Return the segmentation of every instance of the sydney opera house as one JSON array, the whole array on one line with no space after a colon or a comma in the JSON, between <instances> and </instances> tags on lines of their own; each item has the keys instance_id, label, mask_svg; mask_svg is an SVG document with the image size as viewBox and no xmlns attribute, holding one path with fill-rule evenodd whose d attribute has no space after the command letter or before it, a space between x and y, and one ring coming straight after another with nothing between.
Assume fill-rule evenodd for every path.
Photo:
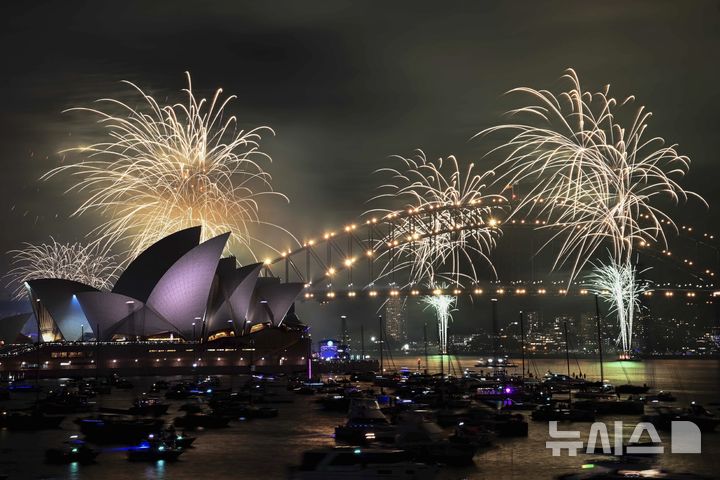
<instances>
[{"instance_id":1,"label":"sydney opera house","mask_svg":"<svg viewBox=\"0 0 720 480\"><path fill-rule=\"evenodd\" d=\"M261 277L262 263L238 267L235 257L221 258L230 233L218 236L201 243L201 227L193 227L175 233L155 243L130 263L108 293L75 281L51 278L29 280L25 283L33 312L0 320L0 371L18 371L32 367L49 371L87 368L136 369L171 369L193 367L303 366L311 347L306 328L294 314L294 301L304 287L302 283L282 283L275 277ZM22 330L29 322L36 329L38 348L22 342Z\"/></svg>"}]
</instances>

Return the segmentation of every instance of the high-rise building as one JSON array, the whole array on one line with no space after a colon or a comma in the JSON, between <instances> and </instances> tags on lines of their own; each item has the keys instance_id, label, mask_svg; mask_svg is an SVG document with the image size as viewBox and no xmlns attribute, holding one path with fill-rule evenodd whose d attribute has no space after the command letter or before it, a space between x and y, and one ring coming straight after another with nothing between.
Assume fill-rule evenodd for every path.
<instances>
[{"instance_id":1,"label":"high-rise building","mask_svg":"<svg viewBox=\"0 0 720 480\"><path fill-rule=\"evenodd\" d=\"M403 299L395 297L392 297L387 300L385 308L385 328L388 339L398 343L404 343L407 339L407 329L405 311L405 307Z\"/></svg>"}]
</instances>

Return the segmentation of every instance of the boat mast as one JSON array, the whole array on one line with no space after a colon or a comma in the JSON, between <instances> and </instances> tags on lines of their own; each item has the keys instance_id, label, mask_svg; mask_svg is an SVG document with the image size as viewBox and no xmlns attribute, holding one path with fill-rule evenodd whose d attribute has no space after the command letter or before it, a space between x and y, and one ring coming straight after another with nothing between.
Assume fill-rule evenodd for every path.
<instances>
[{"instance_id":1,"label":"boat mast","mask_svg":"<svg viewBox=\"0 0 720 480\"><path fill-rule=\"evenodd\" d=\"M604 380L603 353L602 348L602 335L600 318L599 301L597 294L595 296L596 322L597 326L598 347L600 367L600 372L601 388L602 388Z\"/></svg>"},{"instance_id":2,"label":"boat mast","mask_svg":"<svg viewBox=\"0 0 720 480\"><path fill-rule=\"evenodd\" d=\"M383 320L382 315L378 315L379 331L379 335L380 357L380 371L381 377L384 373L384 369L383 346Z\"/></svg>"},{"instance_id":3,"label":"boat mast","mask_svg":"<svg viewBox=\"0 0 720 480\"><path fill-rule=\"evenodd\" d=\"M569 378L570 376L570 366L569 347L568 334L567 321L565 321L564 324L565 347L566 353L567 375Z\"/></svg>"},{"instance_id":4,"label":"boat mast","mask_svg":"<svg viewBox=\"0 0 720 480\"><path fill-rule=\"evenodd\" d=\"M525 375L525 346L524 323L524 318L523 311L520 311L519 314L520 329L521 337L521 349L522 371L521 377L524 381Z\"/></svg>"},{"instance_id":5,"label":"boat mast","mask_svg":"<svg viewBox=\"0 0 720 480\"><path fill-rule=\"evenodd\" d=\"M360 336L361 356L361 360L365 361L365 355L364 334L364 327L361 323L360 328Z\"/></svg>"},{"instance_id":6,"label":"boat mast","mask_svg":"<svg viewBox=\"0 0 720 480\"><path fill-rule=\"evenodd\" d=\"M428 370L429 372L428 349L427 328L427 323L425 320L423 329L424 339L424 345L425 367L425 373L427 376Z\"/></svg>"}]
</instances>

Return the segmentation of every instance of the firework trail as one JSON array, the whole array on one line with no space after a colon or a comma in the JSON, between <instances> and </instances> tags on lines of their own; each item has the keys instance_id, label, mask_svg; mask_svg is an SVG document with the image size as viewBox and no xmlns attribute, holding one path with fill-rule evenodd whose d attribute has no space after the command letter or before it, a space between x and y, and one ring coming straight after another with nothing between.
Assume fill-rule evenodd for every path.
<instances>
[{"instance_id":1,"label":"firework trail","mask_svg":"<svg viewBox=\"0 0 720 480\"><path fill-rule=\"evenodd\" d=\"M86 194L87 198L73 214L81 215L94 210L107 220L91 232L107 245L125 240L129 245L128 258L132 259L156 241L178 230L197 225L202 226L203 240L231 230L230 250L246 248L254 256L252 246L257 243L270 247L252 236L250 226L276 226L262 221L259 215L259 199L265 196L284 196L272 190L270 174L264 171L262 164L272 159L258 148L263 134L275 133L267 126L242 131L235 116L228 114L227 107L235 96L223 98L221 89L217 90L210 100L196 98L193 92L191 80L187 73L186 104L163 105L132 83L127 82L142 99L141 107L134 107L115 99L102 99L97 102L104 108L81 108L73 109L96 115L108 138L105 142L68 150L88 156L85 161L54 168L41 178L46 179L62 174L68 174L76 182L68 189Z\"/></svg>"},{"instance_id":2,"label":"firework trail","mask_svg":"<svg viewBox=\"0 0 720 480\"><path fill-rule=\"evenodd\" d=\"M559 242L560 246L553 268L569 265L571 282L604 244L609 244L613 261L620 269L629 263L636 243L649 242L667 245L665 226L678 231L673 221L657 202L669 199L675 203L692 196L704 201L699 195L684 189L677 181L689 168L690 160L677 152L674 145L666 145L661 137L648 138L646 134L647 123L651 114L643 106L637 109L625 127L616 121L616 110L624 111L635 98L631 97L620 101L610 95L609 86L596 93L583 92L575 71L569 70L563 78L570 82L571 89L558 95L546 91L523 87L512 90L530 97L531 104L509 112L520 121L491 128L480 133L510 132L510 138L492 153L504 152L504 158L496 170L499 174L497 182L504 185L530 184L529 191L521 200L515 211L534 215L547 220L545 227L556 230L544 247L551 243Z\"/></svg>"},{"instance_id":3,"label":"firework trail","mask_svg":"<svg viewBox=\"0 0 720 480\"><path fill-rule=\"evenodd\" d=\"M388 182L378 188L381 192L370 200L389 200L404 202L401 208L393 210L383 209L371 210L365 214L379 213L393 225L390 234L377 240L377 250L383 249L387 259L378 279L402 271L408 274L410 286L425 283L434 284L438 279L457 284L464 278L474 282L478 281L479 273L476 267L478 261L485 263L494 274L494 269L489 255L502 232L491 217L493 204L498 204L505 199L499 195L484 194L488 174L477 174L473 163L463 167L454 156L430 162L420 149L413 158L391 157L401 162L401 168L382 168L375 172L389 177ZM429 211L431 215L411 215Z\"/></svg>"},{"instance_id":4,"label":"firework trail","mask_svg":"<svg viewBox=\"0 0 720 480\"><path fill-rule=\"evenodd\" d=\"M11 256L11 267L6 276L8 280L7 286L13 288L13 298L20 299L27 297L24 282L35 279L52 278L71 280L86 284L101 290L109 290L118 271L118 267L115 257L97 243L86 245L78 243L60 243L51 237L51 243L35 244L25 243L22 249L12 250L7 253Z\"/></svg>"},{"instance_id":5,"label":"firework trail","mask_svg":"<svg viewBox=\"0 0 720 480\"><path fill-rule=\"evenodd\" d=\"M435 288L432 295L427 295L420 298L420 302L425 305L425 309L431 308L435 313L438 324L438 330L440 351L442 355L447 355L447 334L449 323L452 319L452 313L456 304L456 297L443 294L443 290L447 288L447 285L441 285Z\"/></svg>"},{"instance_id":6,"label":"firework trail","mask_svg":"<svg viewBox=\"0 0 720 480\"><path fill-rule=\"evenodd\" d=\"M610 305L610 314L616 315L620 328L620 335L618 340L621 344L624 353L630 352L632 345L633 326L635 313L641 309L640 295L649 289L649 284L638 279L637 277L639 273L634 266L629 263L618 265L612 257L607 263L597 263L586 278L589 285L588 291L597 295L607 301Z\"/></svg>"}]
</instances>

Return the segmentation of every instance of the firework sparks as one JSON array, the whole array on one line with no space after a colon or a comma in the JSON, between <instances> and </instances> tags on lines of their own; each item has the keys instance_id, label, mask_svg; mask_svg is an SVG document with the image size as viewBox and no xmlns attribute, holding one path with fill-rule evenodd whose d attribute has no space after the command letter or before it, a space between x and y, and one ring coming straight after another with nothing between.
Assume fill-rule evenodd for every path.
<instances>
[{"instance_id":1,"label":"firework sparks","mask_svg":"<svg viewBox=\"0 0 720 480\"><path fill-rule=\"evenodd\" d=\"M559 240L560 248L553 268L571 266L570 282L577 275L603 244L609 244L613 260L618 268L629 263L635 243L650 242L667 245L665 227L677 230L673 221L657 204L657 200L668 199L677 202L693 196L704 202L698 194L684 190L676 180L688 171L690 160L676 151L675 145L667 146L661 137L647 138L645 133L650 113L640 106L626 128L616 121L616 110L633 102L633 97L620 101L610 95L608 86L596 93L584 92L575 71L571 70L563 77L571 83L571 88L557 96L548 91L523 88L512 90L529 96L533 103L510 113L528 121L501 125L480 133L511 131L511 138L492 152L504 151L506 156L497 169L501 184L531 183L530 191L521 199L515 212L533 213L548 221L541 228L557 229L545 246Z\"/></svg>"},{"instance_id":2,"label":"firework sparks","mask_svg":"<svg viewBox=\"0 0 720 480\"><path fill-rule=\"evenodd\" d=\"M442 355L447 354L447 334L449 323L452 319L452 313L456 304L456 297L444 294L443 291L448 286L442 285L434 290L434 294L424 296L420 299L421 303L425 305L425 309L431 308L435 313L438 324L438 331L440 351Z\"/></svg>"},{"instance_id":3,"label":"firework sparks","mask_svg":"<svg viewBox=\"0 0 720 480\"><path fill-rule=\"evenodd\" d=\"M640 295L649 289L649 284L638 279L638 273L635 267L629 263L618 265L613 258L606 263L595 264L592 272L585 278L589 285L588 291L597 295L607 301L610 305L610 313L616 316L620 329L619 344L620 342L624 353L629 353L632 347L632 340L634 317L635 313L641 309Z\"/></svg>"},{"instance_id":4,"label":"firework sparks","mask_svg":"<svg viewBox=\"0 0 720 480\"><path fill-rule=\"evenodd\" d=\"M463 168L454 156L429 162L422 151L418 150L414 158L392 157L402 162L402 169L382 168L376 172L390 177L389 182L380 187L381 192L370 200L390 199L404 201L403 207L397 210L377 209L365 213L381 213L385 219L392 221L393 227L388 235L377 240L378 246L390 246L383 252L389 258L380 277L403 271L408 272L409 284L432 283L440 279L459 284L462 277L477 283L479 275L476 266L478 259L487 264L494 275L495 271L489 256L501 232L491 217L493 203L505 200L502 196L484 194L488 174L477 174L473 163ZM432 212L427 215L406 216L405 212Z\"/></svg>"},{"instance_id":5,"label":"firework sparks","mask_svg":"<svg viewBox=\"0 0 720 480\"><path fill-rule=\"evenodd\" d=\"M118 271L118 266L114 257L97 243L86 245L78 243L60 243L51 237L51 243L35 244L25 243L22 249L12 250L7 253L11 256L11 268L7 275L8 281L7 286L13 288L13 297L18 300L26 297L24 282L35 279L52 278L71 280L86 284L101 290L110 288Z\"/></svg>"},{"instance_id":6,"label":"firework sparks","mask_svg":"<svg viewBox=\"0 0 720 480\"><path fill-rule=\"evenodd\" d=\"M252 254L252 246L262 242L252 236L250 226L275 226L262 221L259 216L259 198L270 195L284 196L272 190L270 176L261 165L272 160L258 148L262 135L275 133L268 126L246 130L239 129L236 117L228 114L226 108L235 96L223 97L219 88L210 100L195 98L188 73L187 104L162 105L134 84L127 82L144 100L140 109L113 99L98 100L106 109L79 108L73 109L95 114L109 137L108 141L68 150L85 154L89 157L84 161L55 168L42 177L47 179L62 173L70 175L78 181L70 189L89 196L73 214L80 215L90 211L98 212L107 220L92 232L108 245L122 240L129 243L129 258L133 258L156 241L178 230L197 225L202 226L203 240L228 231L233 232L229 248L246 248Z\"/></svg>"}]
</instances>

